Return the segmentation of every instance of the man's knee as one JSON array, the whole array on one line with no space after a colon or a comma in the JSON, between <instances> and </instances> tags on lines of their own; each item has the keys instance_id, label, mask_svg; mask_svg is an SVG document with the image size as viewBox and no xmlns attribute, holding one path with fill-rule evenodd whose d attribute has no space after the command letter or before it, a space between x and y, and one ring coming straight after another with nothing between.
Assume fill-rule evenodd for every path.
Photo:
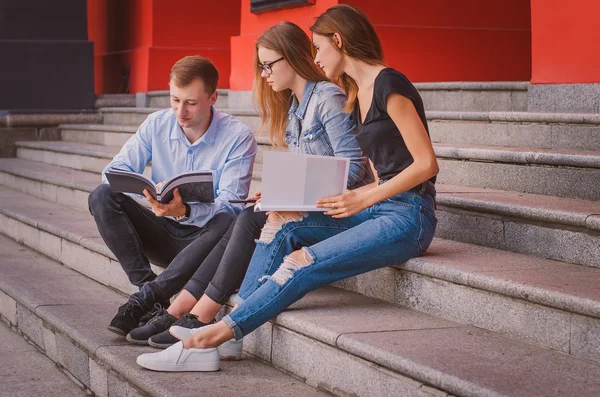
<instances>
[{"instance_id":1,"label":"man's knee","mask_svg":"<svg viewBox=\"0 0 600 397\"><path fill-rule=\"evenodd\" d=\"M110 185L106 184L99 184L90 194L88 198L88 202L89 210L92 215L103 207L109 201L113 200L113 195L114 193Z\"/></svg>"}]
</instances>

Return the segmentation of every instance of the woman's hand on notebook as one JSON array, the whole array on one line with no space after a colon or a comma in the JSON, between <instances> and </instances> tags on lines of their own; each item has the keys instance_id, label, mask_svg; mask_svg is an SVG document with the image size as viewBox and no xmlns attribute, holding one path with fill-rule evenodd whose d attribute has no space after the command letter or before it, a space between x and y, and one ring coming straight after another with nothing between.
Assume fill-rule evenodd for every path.
<instances>
[{"instance_id":1,"label":"woman's hand on notebook","mask_svg":"<svg viewBox=\"0 0 600 397\"><path fill-rule=\"evenodd\" d=\"M350 189L343 194L322 199L317 202L317 207L324 208L328 208L332 209L324 213L330 215L334 218L342 218L354 215L368 207L364 195L355 192Z\"/></svg>"}]
</instances>

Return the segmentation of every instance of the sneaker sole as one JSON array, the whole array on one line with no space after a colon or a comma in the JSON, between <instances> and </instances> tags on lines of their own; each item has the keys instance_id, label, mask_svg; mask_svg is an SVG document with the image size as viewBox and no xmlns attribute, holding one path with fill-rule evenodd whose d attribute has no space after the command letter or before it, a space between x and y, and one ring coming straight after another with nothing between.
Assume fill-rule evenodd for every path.
<instances>
[{"instance_id":1,"label":"sneaker sole","mask_svg":"<svg viewBox=\"0 0 600 397\"><path fill-rule=\"evenodd\" d=\"M149 337L146 344L152 347L158 348L161 349L165 349L175 344L175 343L164 344L153 342Z\"/></svg>"},{"instance_id":2,"label":"sneaker sole","mask_svg":"<svg viewBox=\"0 0 600 397\"><path fill-rule=\"evenodd\" d=\"M113 326L108 326L107 329L112 332L121 336L126 336L127 334L126 332L118 328Z\"/></svg>"},{"instance_id":3,"label":"sneaker sole","mask_svg":"<svg viewBox=\"0 0 600 397\"><path fill-rule=\"evenodd\" d=\"M144 340L136 340L132 338L130 334L127 334L126 336L126 340L131 343L137 345L148 345L148 339Z\"/></svg>"},{"instance_id":4,"label":"sneaker sole","mask_svg":"<svg viewBox=\"0 0 600 397\"><path fill-rule=\"evenodd\" d=\"M214 372L220 370L220 362L201 363L185 364L169 364L157 362L151 362L141 363L136 360L137 364L147 369L155 371L170 372Z\"/></svg>"}]
</instances>

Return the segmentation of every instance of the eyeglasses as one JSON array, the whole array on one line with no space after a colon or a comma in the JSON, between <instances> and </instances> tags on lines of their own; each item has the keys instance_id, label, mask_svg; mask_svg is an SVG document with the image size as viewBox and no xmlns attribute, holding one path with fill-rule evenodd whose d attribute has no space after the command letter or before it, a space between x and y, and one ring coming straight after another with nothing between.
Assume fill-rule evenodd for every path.
<instances>
[{"instance_id":1,"label":"eyeglasses","mask_svg":"<svg viewBox=\"0 0 600 397\"><path fill-rule=\"evenodd\" d=\"M259 63L258 66L267 76L271 75L273 73L272 66L274 64L284 59L284 57L280 57L280 58L268 63Z\"/></svg>"}]
</instances>

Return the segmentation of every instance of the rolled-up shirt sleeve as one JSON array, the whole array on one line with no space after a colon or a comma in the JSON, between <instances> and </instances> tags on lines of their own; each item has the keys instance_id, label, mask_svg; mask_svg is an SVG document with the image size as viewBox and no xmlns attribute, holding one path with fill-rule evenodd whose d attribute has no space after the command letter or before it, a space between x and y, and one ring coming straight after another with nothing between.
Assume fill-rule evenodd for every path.
<instances>
[{"instance_id":1,"label":"rolled-up shirt sleeve","mask_svg":"<svg viewBox=\"0 0 600 397\"><path fill-rule=\"evenodd\" d=\"M242 204L231 204L228 200L238 200L245 199L248 194L252 177L254 161L257 151L257 144L253 134L249 133L241 137L232 148L228 155L219 179L216 183L216 195L214 203L208 203L192 202L188 203L191 209L189 219L181 223L202 227L217 214L223 212L227 212L238 215L244 207Z\"/></svg>"}]
</instances>

